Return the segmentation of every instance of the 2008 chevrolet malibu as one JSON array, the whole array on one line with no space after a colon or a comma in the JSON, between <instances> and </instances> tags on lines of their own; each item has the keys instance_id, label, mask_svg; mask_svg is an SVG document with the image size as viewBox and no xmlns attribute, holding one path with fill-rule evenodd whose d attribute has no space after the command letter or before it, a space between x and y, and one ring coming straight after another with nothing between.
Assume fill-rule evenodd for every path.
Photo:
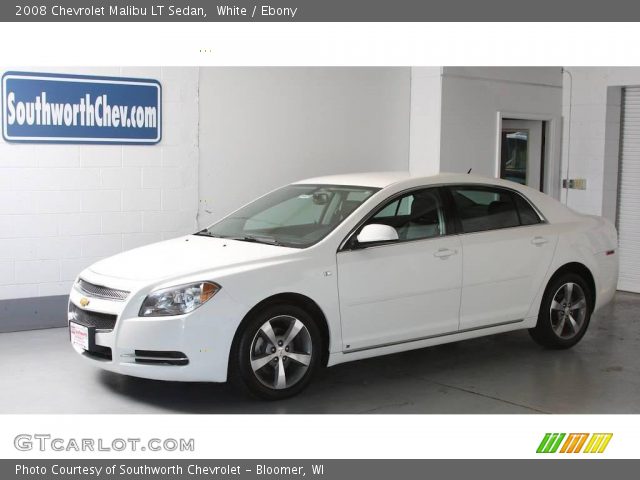
<instances>
[{"instance_id":1,"label":"2008 chevrolet malibu","mask_svg":"<svg viewBox=\"0 0 640 480\"><path fill-rule=\"evenodd\" d=\"M68 315L71 343L84 358L102 368L127 375L162 380L232 382L261 397L275 400L301 392L320 367L381 355L526 328L537 343L550 348L569 348L581 340L593 313L613 298L618 274L616 229L605 219L576 213L545 194L515 183L469 175L445 174L417 179L402 173L372 173L334 176L306 180L272 191L197 233L131 250L95 263L80 274L71 291Z\"/></svg>"}]
</instances>

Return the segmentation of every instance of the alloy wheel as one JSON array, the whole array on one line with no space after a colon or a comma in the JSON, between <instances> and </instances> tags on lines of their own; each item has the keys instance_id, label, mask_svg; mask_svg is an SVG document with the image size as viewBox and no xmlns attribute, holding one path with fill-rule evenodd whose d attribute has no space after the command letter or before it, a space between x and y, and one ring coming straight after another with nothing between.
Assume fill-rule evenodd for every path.
<instances>
[{"instance_id":1,"label":"alloy wheel","mask_svg":"<svg viewBox=\"0 0 640 480\"><path fill-rule=\"evenodd\" d=\"M250 355L250 364L255 377L265 386L272 389L281 390L291 387L299 382L303 378L309 367L312 356L312 341L309 331L302 321L292 316L286 315L281 315L270 318L262 325L255 334L251 344Z\"/></svg>"},{"instance_id":2,"label":"alloy wheel","mask_svg":"<svg viewBox=\"0 0 640 480\"><path fill-rule=\"evenodd\" d=\"M568 282L561 286L556 292L551 303L550 312L551 325L554 332L560 339L570 339L576 336L581 330L587 315L587 302L585 294L580 285L576 283Z\"/></svg>"}]
</instances>

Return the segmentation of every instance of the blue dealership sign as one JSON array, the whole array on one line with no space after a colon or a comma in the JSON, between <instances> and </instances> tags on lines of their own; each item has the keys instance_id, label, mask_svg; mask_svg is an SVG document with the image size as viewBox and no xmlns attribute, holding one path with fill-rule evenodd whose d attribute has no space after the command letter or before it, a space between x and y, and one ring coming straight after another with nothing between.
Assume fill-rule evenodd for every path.
<instances>
[{"instance_id":1,"label":"blue dealership sign","mask_svg":"<svg viewBox=\"0 0 640 480\"><path fill-rule=\"evenodd\" d=\"M153 80L128 78L17 72L7 72L2 77L2 137L9 142L44 143L152 144L159 143L162 133L162 117L161 113L162 95L160 82Z\"/></svg>"}]
</instances>

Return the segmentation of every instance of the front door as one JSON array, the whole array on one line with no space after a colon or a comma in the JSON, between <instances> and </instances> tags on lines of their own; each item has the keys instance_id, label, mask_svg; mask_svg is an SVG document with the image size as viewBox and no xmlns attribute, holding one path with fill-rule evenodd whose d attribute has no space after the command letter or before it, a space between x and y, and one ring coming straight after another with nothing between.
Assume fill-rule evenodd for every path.
<instances>
[{"instance_id":1,"label":"front door","mask_svg":"<svg viewBox=\"0 0 640 480\"><path fill-rule=\"evenodd\" d=\"M342 324L343 347L346 352L394 344L439 334L455 332L458 327L462 276L462 255L460 239L451 232L445 215L440 188L428 188L407 193L390 201L376 212L365 224L383 224L395 227L399 240L368 247L356 245L337 253L339 295Z\"/></svg>"}]
</instances>

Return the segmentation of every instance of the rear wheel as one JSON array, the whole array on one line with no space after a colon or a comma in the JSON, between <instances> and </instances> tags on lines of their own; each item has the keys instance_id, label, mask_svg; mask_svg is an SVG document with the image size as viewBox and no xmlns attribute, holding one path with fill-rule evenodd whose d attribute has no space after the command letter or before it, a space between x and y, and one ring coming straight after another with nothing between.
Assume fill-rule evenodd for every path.
<instances>
[{"instance_id":1,"label":"rear wheel","mask_svg":"<svg viewBox=\"0 0 640 480\"><path fill-rule=\"evenodd\" d=\"M553 280L548 286L543 297L536 327L529 330L532 337L539 344L549 348L563 349L571 347L580 341L586 332L591 316L592 294L587 284L580 275L573 273L566 273Z\"/></svg>"},{"instance_id":2,"label":"rear wheel","mask_svg":"<svg viewBox=\"0 0 640 480\"><path fill-rule=\"evenodd\" d=\"M252 394L265 399L282 399L297 394L307 386L318 367L322 349L321 334L313 318L305 311L297 306L282 304L271 306L252 316L242 328L230 358L231 364L230 375L233 382L247 390Z\"/></svg>"}]
</instances>

